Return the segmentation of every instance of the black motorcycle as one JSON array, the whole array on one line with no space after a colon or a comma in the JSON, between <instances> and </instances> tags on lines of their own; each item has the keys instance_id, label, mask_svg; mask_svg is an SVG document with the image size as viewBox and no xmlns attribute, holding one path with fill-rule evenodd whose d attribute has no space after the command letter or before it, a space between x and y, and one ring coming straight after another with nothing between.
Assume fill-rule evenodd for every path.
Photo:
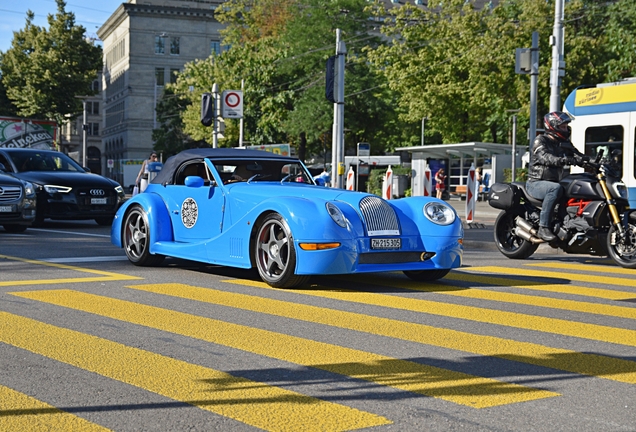
<instances>
[{"instance_id":1,"label":"black motorcycle","mask_svg":"<svg viewBox=\"0 0 636 432\"><path fill-rule=\"evenodd\" d=\"M599 153L594 161L583 163L587 172L572 174L564 177L560 182L564 189L564 194L555 208L553 231L557 238L549 243L550 247L562 249L566 253L600 256L609 256L621 267L636 269L636 210L629 209L627 188L623 182L617 168L620 151L616 150L609 158L603 158L603 151ZM494 238L499 251L510 259L524 259L530 257L544 241L537 236L542 201L533 198L527 193L525 183L515 182L510 184L502 183L493 184L488 196L488 201L491 207L503 210L496 219L494 227Z\"/></svg>"}]
</instances>

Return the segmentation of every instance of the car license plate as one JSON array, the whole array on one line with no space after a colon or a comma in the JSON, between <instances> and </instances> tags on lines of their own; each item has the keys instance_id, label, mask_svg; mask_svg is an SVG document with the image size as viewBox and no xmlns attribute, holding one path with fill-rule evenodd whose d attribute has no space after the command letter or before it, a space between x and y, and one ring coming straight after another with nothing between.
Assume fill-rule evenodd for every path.
<instances>
[{"instance_id":1,"label":"car license plate","mask_svg":"<svg viewBox=\"0 0 636 432\"><path fill-rule=\"evenodd\" d=\"M107 198L91 198L91 204L107 204Z\"/></svg>"},{"instance_id":2,"label":"car license plate","mask_svg":"<svg viewBox=\"0 0 636 432\"><path fill-rule=\"evenodd\" d=\"M9 205L4 205L6 206L0 206L0 212L13 212L13 206Z\"/></svg>"},{"instance_id":3,"label":"car license plate","mask_svg":"<svg viewBox=\"0 0 636 432\"><path fill-rule=\"evenodd\" d=\"M401 249L401 238L371 238L371 249Z\"/></svg>"}]
</instances>

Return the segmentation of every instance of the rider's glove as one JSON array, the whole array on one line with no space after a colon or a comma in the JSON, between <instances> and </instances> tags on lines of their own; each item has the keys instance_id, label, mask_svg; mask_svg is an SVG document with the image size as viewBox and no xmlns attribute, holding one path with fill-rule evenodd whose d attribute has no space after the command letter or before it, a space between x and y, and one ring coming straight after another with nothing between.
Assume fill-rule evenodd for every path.
<instances>
[{"instance_id":1,"label":"rider's glove","mask_svg":"<svg viewBox=\"0 0 636 432\"><path fill-rule=\"evenodd\" d=\"M589 162L590 158L589 156L585 155L574 155L573 157L575 161L575 164L579 166L583 166L585 164L583 163Z\"/></svg>"},{"instance_id":2,"label":"rider's glove","mask_svg":"<svg viewBox=\"0 0 636 432\"><path fill-rule=\"evenodd\" d=\"M566 166L578 165L575 158L570 156L571 157L562 157L561 159L561 163Z\"/></svg>"}]
</instances>

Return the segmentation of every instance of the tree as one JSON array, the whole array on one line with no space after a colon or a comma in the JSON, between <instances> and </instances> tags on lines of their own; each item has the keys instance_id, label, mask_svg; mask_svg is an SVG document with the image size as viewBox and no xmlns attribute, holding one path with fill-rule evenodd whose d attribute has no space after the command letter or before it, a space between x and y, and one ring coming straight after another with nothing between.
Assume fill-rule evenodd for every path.
<instances>
[{"instance_id":1,"label":"tree","mask_svg":"<svg viewBox=\"0 0 636 432\"><path fill-rule=\"evenodd\" d=\"M52 119L62 125L69 117L81 111L83 105L76 95L94 95L91 85L102 65L102 49L85 39L85 28L75 24L75 15L65 11L66 3L62 0L57 0L57 14L48 16L48 29L32 24L35 16L31 9L27 13L25 28L15 33L11 48L2 55L1 73L7 96L16 107L18 116Z\"/></svg>"}]
</instances>

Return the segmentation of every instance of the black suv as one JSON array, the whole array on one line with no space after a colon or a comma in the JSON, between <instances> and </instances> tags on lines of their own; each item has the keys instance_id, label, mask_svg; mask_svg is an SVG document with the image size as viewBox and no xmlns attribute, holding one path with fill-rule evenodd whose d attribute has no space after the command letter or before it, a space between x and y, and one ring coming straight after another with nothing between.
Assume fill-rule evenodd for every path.
<instances>
[{"instance_id":1,"label":"black suv","mask_svg":"<svg viewBox=\"0 0 636 432\"><path fill-rule=\"evenodd\" d=\"M34 221L36 216L36 194L34 186L29 182L20 180L14 177L6 171L6 167L0 162L0 223L6 231L14 233L24 232Z\"/></svg>"}]
</instances>

